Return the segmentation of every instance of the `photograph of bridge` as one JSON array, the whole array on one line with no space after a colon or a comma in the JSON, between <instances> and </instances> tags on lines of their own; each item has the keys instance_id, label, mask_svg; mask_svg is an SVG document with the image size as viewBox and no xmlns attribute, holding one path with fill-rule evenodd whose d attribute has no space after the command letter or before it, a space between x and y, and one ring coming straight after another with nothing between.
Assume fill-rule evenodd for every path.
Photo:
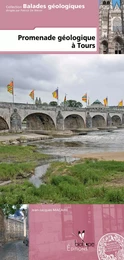
<instances>
[{"instance_id":1,"label":"photograph of bridge","mask_svg":"<svg viewBox=\"0 0 124 260\"><path fill-rule=\"evenodd\" d=\"M0 72L0 152L0 194L0 203L20 204L49 202L68 203L66 202L83 203L124 203L123 192L124 152L124 107L123 103L124 95L123 87L124 77L123 69L124 65L124 61L123 56L109 55L84 55L84 57L77 55L19 55L1 55Z\"/></svg>"},{"instance_id":2,"label":"photograph of bridge","mask_svg":"<svg viewBox=\"0 0 124 260\"><path fill-rule=\"evenodd\" d=\"M0 208L0 259L3 260L20 260L25 259L23 260L28 260L28 232L29 228L28 219L28 205L8 205L3 204Z\"/></svg>"},{"instance_id":3,"label":"photograph of bridge","mask_svg":"<svg viewBox=\"0 0 124 260\"><path fill-rule=\"evenodd\" d=\"M69 130L83 128L114 126L118 126L123 125L124 121L123 114L124 110L123 101L123 57L114 58L117 56L110 57L91 55L86 55L82 60L82 57L77 55L49 55L2 55L0 69L0 89L1 93L0 98L0 131L9 130L15 132L19 132L24 129L31 130ZM82 98L86 92L86 99ZM107 98L107 103L104 102ZM57 97L55 95L57 90Z\"/></svg>"}]
</instances>

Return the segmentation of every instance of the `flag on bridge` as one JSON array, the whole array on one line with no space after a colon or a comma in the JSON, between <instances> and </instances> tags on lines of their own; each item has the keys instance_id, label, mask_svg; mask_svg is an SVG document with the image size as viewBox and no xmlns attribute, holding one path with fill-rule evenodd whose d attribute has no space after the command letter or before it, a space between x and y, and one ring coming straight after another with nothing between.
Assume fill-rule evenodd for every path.
<instances>
[{"instance_id":1,"label":"flag on bridge","mask_svg":"<svg viewBox=\"0 0 124 260\"><path fill-rule=\"evenodd\" d=\"M66 95L65 93L64 102L66 102Z\"/></svg>"},{"instance_id":2,"label":"flag on bridge","mask_svg":"<svg viewBox=\"0 0 124 260\"><path fill-rule=\"evenodd\" d=\"M123 106L123 100L121 100L118 104L119 108L121 106Z\"/></svg>"},{"instance_id":3,"label":"flag on bridge","mask_svg":"<svg viewBox=\"0 0 124 260\"><path fill-rule=\"evenodd\" d=\"M108 106L108 97L107 97L102 101L104 102L104 106Z\"/></svg>"},{"instance_id":4,"label":"flag on bridge","mask_svg":"<svg viewBox=\"0 0 124 260\"><path fill-rule=\"evenodd\" d=\"M32 90L29 95L32 99L33 101L34 99L34 90Z\"/></svg>"},{"instance_id":5,"label":"flag on bridge","mask_svg":"<svg viewBox=\"0 0 124 260\"><path fill-rule=\"evenodd\" d=\"M54 98L58 99L58 87L52 94Z\"/></svg>"},{"instance_id":6,"label":"flag on bridge","mask_svg":"<svg viewBox=\"0 0 124 260\"><path fill-rule=\"evenodd\" d=\"M14 93L13 88L14 90L14 84L12 80L7 86L7 91L11 94L13 95Z\"/></svg>"},{"instance_id":7,"label":"flag on bridge","mask_svg":"<svg viewBox=\"0 0 124 260\"><path fill-rule=\"evenodd\" d=\"M87 94L86 92L84 96L82 96L82 102L83 100L86 104L87 102Z\"/></svg>"}]
</instances>

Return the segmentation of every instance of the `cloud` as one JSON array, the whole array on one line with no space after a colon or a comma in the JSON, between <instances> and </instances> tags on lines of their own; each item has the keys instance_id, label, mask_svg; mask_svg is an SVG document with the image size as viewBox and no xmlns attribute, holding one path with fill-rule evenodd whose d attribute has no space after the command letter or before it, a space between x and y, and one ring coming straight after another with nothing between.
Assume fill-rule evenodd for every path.
<instances>
[{"instance_id":1,"label":"cloud","mask_svg":"<svg viewBox=\"0 0 124 260\"><path fill-rule=\"evenodd\" d=\"M123 55L74 55L76 54L70 55L59 55L19 54L8 54L4 55L0 55L0 101L12 102L12 95L8 93L6 87L12 78L14 79L15 91L15 102L32 103L32 101L29 96L30 91L35 88L35 96L41 97L42 102L49 102L53 100L52 93L59 86L59 96L60 102L63 101L66 92L68 99L75 99L80 102L82 97L86 92L90 95L90 100L92 103L95 99L99 99L102 101L107 95L109 98L109 105L117 105L120 100L124 98L123 88L124 76L124 62Z\"/></svg>"}]
</instances>

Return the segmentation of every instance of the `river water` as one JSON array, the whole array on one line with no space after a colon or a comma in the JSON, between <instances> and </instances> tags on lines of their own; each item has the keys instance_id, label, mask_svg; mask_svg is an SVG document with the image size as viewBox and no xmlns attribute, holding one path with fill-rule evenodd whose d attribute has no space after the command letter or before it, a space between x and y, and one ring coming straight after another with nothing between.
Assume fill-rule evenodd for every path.
<instances>
[{"instance_id":1,"label":"river water","mask_svg":"<svg viewBox=\"0 0 124 260\"><path fill-rule=\"evenodd\" d=\"M115 152L120 151L124 151L124 129L120 129L118 130L114 130L113 132L101 131L91 132L86 135L79 135L71 137L65 138L56 138L50 139L36 143L37 145L38 150L46 154L52 155L56 158L54 160L64 161L69 162L71 162L75 160L74 155L80 154L91 153L110 152L115 151ZM42 165L40 166L35 169L35 174L31 177L29 181L35 185L37 187L38 187L42 184L42 180L41 178L46 172L50 164L49 162Z\"/></svg>"},{"instance_id":2,"label":"river water","mask_svg":"<svg viewBox=\"0 0 124 260\"><path fill-rule=\"evenodd\" d=\"M102 131L98 131L89 133L86 135L79 135L67 138L58 138L50 139L44 142L40 142L38 145L39 150L41 148L43 153L49 154L57 156L72 156L75 154L94 153L101 152L124 151L124 129L118 129L120 130L115 130L112 132Z\"/></svg>"}]
</instances>

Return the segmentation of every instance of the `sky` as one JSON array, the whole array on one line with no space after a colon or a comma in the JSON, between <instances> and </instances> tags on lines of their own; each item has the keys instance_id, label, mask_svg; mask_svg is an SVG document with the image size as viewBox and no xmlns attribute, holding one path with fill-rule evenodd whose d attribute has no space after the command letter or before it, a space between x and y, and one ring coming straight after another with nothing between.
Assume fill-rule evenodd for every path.
<instances>
[{"instance_id":1,"label":"sky","mask_svg":"<svg viewBox=\"0 0 124 260\"><path fill-rule=\"evenodd\" d=\"M59 102L61 103L64 99L65 94L67 94L67 99L71 99L76 100L82 102L82 96L87 92L91 103L98 99L102 102L108 95L109 105L118 105L118 102L122 99L124 99L124 59L123 55L90 55L70 54L66 55L60 54L52 55L30 54L0 54L0 102L12 102L12 96L7 90L7 86L13 77L14 81L15 91L15 102L24 103L29 103L34 104L29 95L31 90L35 89L35 96L40 97L42 102L57 101L52 97L52 93L58 86L59 90ZM82 104L85 106L85 103Z\"/></svg>"},{"instance_id":2,"label":"sky","mask_svg":"<svg viewBox=\"0 0 124 260\"><path fill-rule=\"evenodd\" d=\"M117 2L120 7L120 0L113 0L113 4L114 6Z\"/></svg>"}]
</instances>

